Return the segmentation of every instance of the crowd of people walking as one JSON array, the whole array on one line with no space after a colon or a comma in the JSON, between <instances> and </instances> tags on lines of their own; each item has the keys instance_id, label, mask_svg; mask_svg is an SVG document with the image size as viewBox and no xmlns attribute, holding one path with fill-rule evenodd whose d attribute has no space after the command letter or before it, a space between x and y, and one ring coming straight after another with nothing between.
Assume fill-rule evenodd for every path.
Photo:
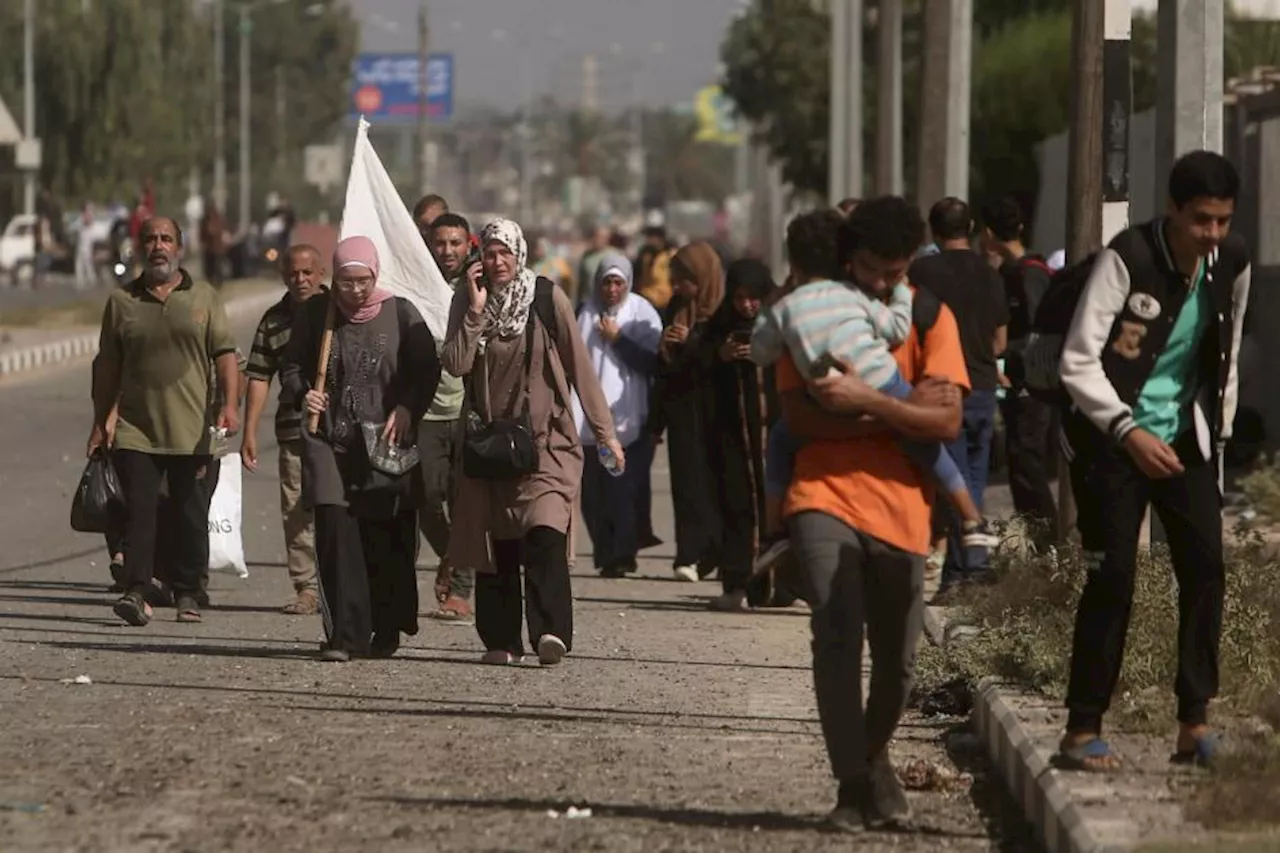
<instances>
[{"instance_id":1,"label":"crowd of people walking","mask_svg":"<svg viewBox=\"0 0 1280 853\"><path fill-rule=\"evenodd\" d=\"M1208 762L1215 752L1206 709L1215 692L1224 589L1218 460L1234 419L1239 344L1251 273L1243 241L1228 232L1240 181L1224 158L1195 151L1173 167L1167 215L1126 230L1095 256L1057 273L1026 249L1024 215L1012 199L985 208L979 223L963 199L941 199L927 217L900 196L853 200L796 216L785 235L790 271L782 283L758 259L725 257L708 241L677 246L651 228L634 263L600 231L573 276L556 270L513 220L495 219L477 232L438 195L421 199L412 217L454 294L441 341L412 304L378 286L382 259L368 237L346 238L327 263L313 246L290 246L281 263L287 294L262 317L246 364L241 361L217 292L182 269L182 231L165 216L143 223L144 273L108 300L95 367L90 455L109 448L127 495L127 515L110 544L120 597L114 611L129 625L147 625L161 588L173 590L180 621L200 620L208 547L204 527L217 442L240 428L241 397L247 395L243 464L258 468L257 430L274 379L281 385L276 416L281 512L294 595L284 612L322 615L324 660L391 656L419 626L415 566L421 533L439 559L431 619L474 620L486 664L513 665L531 648L543 665L558 665L574 647L572 572L580 514L592 544L592 566L606 579L633 574L654 537L650 464L665 444L675 521L672 577L688 583L718 577L714 611L808 604L819 716L838 790L832 825L850 831L906 822L911 814L888 749L911 688L931 554L946 554L937 604L972 586L998 582L988 558L996 540L982 510L997 419L1003 420L1012 499L1042 545L1052 541L1051 447L1060 436L1069 449L1084 551L1095 558L1078 612L1062 759L1085 772L1115 768L1100 726L1116 685L1132 594L1137 530L1149 502L1165 521L1179 586L1178 760ZM870 688L863 699L863 640L871 653ZM1045 312L1057 311L1061 335L1045 334Z\"/></svg>"}]
</instances>

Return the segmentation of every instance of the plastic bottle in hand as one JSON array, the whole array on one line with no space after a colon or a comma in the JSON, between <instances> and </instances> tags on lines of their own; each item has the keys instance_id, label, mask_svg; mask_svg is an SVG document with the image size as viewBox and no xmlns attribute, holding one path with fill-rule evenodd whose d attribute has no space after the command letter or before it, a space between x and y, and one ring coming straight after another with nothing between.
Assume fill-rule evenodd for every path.
<instances>
[{"instance_id":1,"label":"plastic bottle in hand","mask_svg":"<svg viewBox=\"0 0 1280 853\"><path fill-rule=\"evenodd\" d=\"M619 463L617 458L610 448L605 445L601 444L598 447L598 453L601 464L610 475L614 477L618 477L622 475L623 471Z\"/></svg>"}]
</instances>

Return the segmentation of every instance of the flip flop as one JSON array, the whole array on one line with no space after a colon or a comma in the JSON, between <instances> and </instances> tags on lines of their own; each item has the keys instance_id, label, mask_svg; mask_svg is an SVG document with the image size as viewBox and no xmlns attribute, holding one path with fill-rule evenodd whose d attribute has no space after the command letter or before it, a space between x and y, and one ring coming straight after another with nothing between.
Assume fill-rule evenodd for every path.
<instances>
[{"instance_id":1,"label":"flip flop","mask_svg":"<svg viewBox=\"0 0 1280 853\"><path fill-rule=\"evenodd\" d=\"M1174 752L1170 757L1170 763L1177 765L1184 765L1205 768L1210 768L1223 745L1222 737L1215 733L1208 733L1194 739L1194 749Z\"/></svg>"},{"instance_id":2,"label":"flip flop","mask_svg":"<svg viewBox=\"0 0 1280 853\"><path fill-rule=\"evenodd\" d=\"M1060 747L1059 752L1054 758L1054 764L1060 769L1082 772L1097 773L1113 773L1119 770L1118 759L1107 742L1098 737L1091 739L1067 748ZM1101 763L1109 761L1113 762L1113 766L1106 766Z\"/></svg>"}]
</instances>

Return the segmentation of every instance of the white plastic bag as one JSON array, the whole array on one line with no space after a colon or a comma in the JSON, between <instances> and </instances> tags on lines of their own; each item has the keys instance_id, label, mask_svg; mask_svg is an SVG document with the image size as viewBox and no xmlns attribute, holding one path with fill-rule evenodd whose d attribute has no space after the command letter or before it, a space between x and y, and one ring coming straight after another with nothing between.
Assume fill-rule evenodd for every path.
<instances>
[{"instance_id":1,"label":"white plastic bag","mask_svg":"<svg viewBox=\"0 0 1280 853\"><path fill-rule=\"evenodd\" d=\"M354 146L339 237L367 236L377 248L380 264L378 285L395 295L409 300L419 311L437 343L441 343L445 335L453 292L427 248L405 204L368 138L369 123L361 118Z\"/></svg>"},{"instance_id":2,"label":"white plastic bag","mask_svg":"<svg viewBox=\"0 0 1280 853\"><path fill-rule=\"evenodd\" d=\"M220 465L218 484L211 501L208 522L209 544L209 570L234 571L241 579L248 576L242 537L242 482L240 453L229 453L213 463Z\"/></svg>"}]
</instances>

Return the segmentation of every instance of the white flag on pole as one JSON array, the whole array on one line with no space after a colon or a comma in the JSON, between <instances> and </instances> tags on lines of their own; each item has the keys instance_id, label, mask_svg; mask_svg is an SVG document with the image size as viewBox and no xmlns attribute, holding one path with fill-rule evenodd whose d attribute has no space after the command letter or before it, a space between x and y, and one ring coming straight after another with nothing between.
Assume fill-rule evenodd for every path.
<instances>
[{"instance_id":1,"label":"white flag on pole","mask_svg":"<svg viewBox=\"0 0 1280 853\"><path fill-rule=\"evenodd\" d=\"M417 308L437 342L443 342L453 290L444 278L418 231L412 218L368 138L369 123L361 117L356 136L340 230L340 237L365 236L372 240L378 250L380 269L378 284L395 295L406 298Z\"/></svg>"}]
</instances>

